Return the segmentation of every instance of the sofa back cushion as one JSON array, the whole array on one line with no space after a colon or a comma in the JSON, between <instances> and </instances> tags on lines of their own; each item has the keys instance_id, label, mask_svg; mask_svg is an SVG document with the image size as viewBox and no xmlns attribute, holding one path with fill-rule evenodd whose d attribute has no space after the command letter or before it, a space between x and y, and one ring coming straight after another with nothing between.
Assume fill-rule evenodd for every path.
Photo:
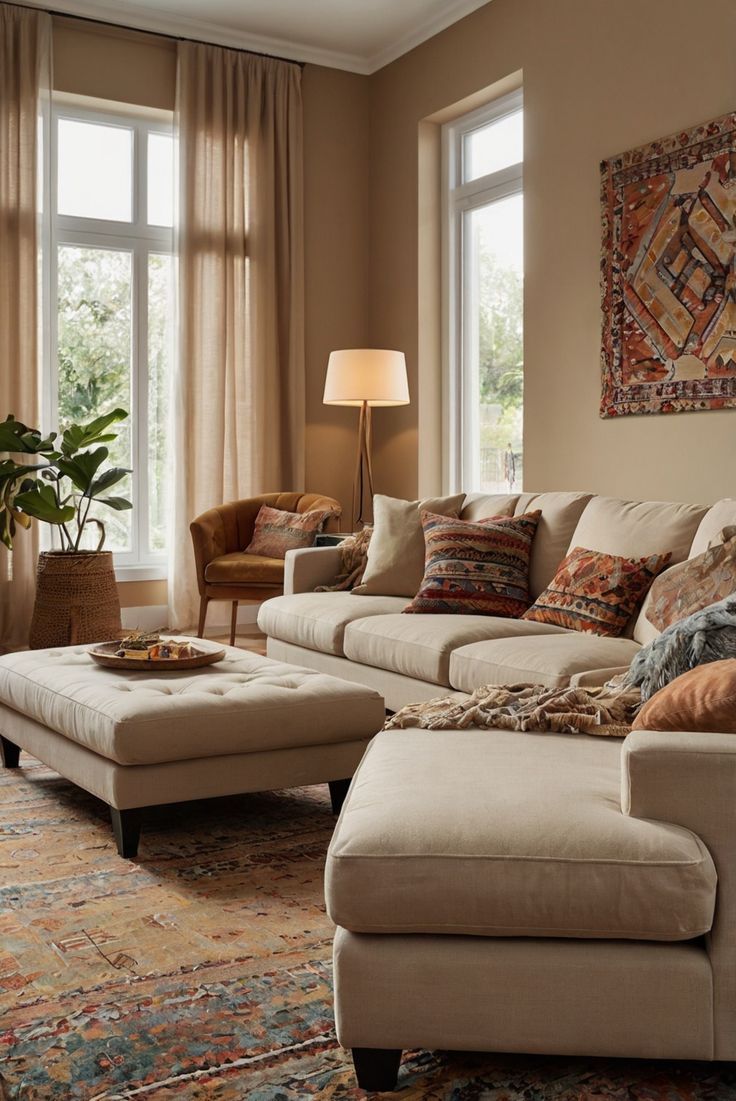
<instances>
[{"instance_id":1,"label":"sofa back cushion","mask_svg":"<svg viewBox=\"0 0 736 1101\"><path fill-rule=\"evenodd\" d=\"M695 534L690 550L689 557L694 558L706 551L714 542L719 541L724 528L736 525L736 499L722 499L707 510L700 523Z\"/></svg>"},{"instance_id":2,"label":"sofa back cushion","mask_svg":"<svg viewBox=\"0 0 736 1101\"><path fill-rule=\"evenodd\" d=\"M425 548L420 509L445 516L457 517L466 496L461 493L443 498L430 498L420 501L408 501L377 494L373 500L374 521L362 583L352 590L357 595L405 596L412 597L417 593L424 574Z\"/></svg>"},{"instance_id":3,"label":"sofa back cushion","mask_svg":"<svg viewBox=\"0 0 736 1101\"><path fill-rule=\"evenodd\" d=\"M588 493L576 492L548 492L539 494L521 494L517 501L514 514L518 515L531 511L542 511L532 548L529 581L529 594L533 601L545 590L555 575L568 550L572 536L583 512L592 496Z\"/></svg>"},{"instance_id":4,"label":"sofa back cushion","mask_svg":"<svg viewBox=\"0 0 736 1101\"><path fill-rule=\"evenodd\" d=\"M485 494L476 492L467 495L460 515L460 519L476 522L494 516L514 516L519 494Z\"/></svg>"},{"instance_id":5,"label":"sofa back cushion","mask_svg":"<svg viewBox=\"0 0 736 1101\"><path fill-rule=\"evenodd\" d=\"M584 510L572 537L569 549L579 546L613 555L638 558L671 552L670 565L687 559L698 525L707 511L707 506L669 502L636 502L600 496L593 497Z\"/></svg>"},{"instance_id":6,"label":"sofa back cushion","mask_svg":"<svg viewBox=\"0 0 736 1101\"><path fill-rule=\"evenodd\" d=\"M683 503L647 501L637 502L602 496L594 497L586 507L573 535L570 547L581 546L611 554L634 558L640 558L670 552L669 564L673 565L687 558L696 530L707 510L707 506ZM650 640L651 632L642 626L642 631L635 633L639 618L633 618L623 634L642 642Z\"/></svg>"}]
</instances>

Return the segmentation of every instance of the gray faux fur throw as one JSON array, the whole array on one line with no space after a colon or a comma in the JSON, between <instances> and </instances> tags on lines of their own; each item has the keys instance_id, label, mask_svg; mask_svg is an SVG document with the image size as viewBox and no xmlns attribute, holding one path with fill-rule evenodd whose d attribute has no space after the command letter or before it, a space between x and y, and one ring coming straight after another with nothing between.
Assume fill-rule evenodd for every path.
<instances>
[{"instance_id":1,"label":"gray faux fur throw","mask_svg":"<svg viewBox=\"0 0 736 1101\"><path fill-rule=\"evenodd\" d=\"M666 628L658 638L640 650L633 660L624 682L628 685L641 687L642 703L678 676L699 665L724 659L736 658L736 593L701 610Z\"/></svg>"}]
</instances>

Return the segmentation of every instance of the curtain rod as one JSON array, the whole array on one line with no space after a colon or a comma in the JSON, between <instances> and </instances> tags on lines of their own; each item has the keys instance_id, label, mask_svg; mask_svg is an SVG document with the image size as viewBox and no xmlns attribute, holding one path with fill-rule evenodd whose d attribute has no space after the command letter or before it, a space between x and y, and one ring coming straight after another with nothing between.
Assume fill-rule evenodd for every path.
<instances>
[{"instance_id":1,"label":"curtain rod","mask_svg":"<svg viewBox=\"0 0 736 1101\"><path fill-rule=\"evenodd\" d=\"M109 20L101 19L69 13L61 10L20 3L16 3L12 0L10 6L22 7L30 11L40 11L50 15L86 23L149 35L175 41L190 42L201 45L213 45L222 48L295 65L303 69L306 63L304 62L247 48L226 46L187 36L163 33Z\"/></svg>"}]
</instances>

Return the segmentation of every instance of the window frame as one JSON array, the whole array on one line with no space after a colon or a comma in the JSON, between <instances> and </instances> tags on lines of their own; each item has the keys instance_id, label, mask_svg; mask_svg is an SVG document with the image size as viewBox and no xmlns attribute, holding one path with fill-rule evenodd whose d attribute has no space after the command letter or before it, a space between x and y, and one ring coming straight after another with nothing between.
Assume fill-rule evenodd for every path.
<instances>
[{"instance_id":1,"label":"window frame","mask_svg":"<svg viewBox=\"0 0 736 1101\"><path fill-rule=\"evenodd\" d=\"M465 481L469 461L470 441L464 437L463 427L471 404L477 393L465 377L463 366L469 357L472 336L465 322L467 296L464 289L469 285L470 250L465 247L463 230L465 214L495 201L523 193L523 161L464 183L465 137L473 132L523 109L523 89L520 88L441 126L442 184L442 357L443 491L447 493L473 490Z\"/></svg>"},{"instance_id":2,"label":"window frame","mask_svg":"<svg viewBox=\"0 0 736 1101\"><path fill-rule=\"evenodd\" d=\"M150 226L146 223L148 176L148 134L157 133L174 137L174 112L123 105L102 104L82 96L54 96L51 108L48 164L50 208L46 236L48 242L43 277L46 295L42 393L44 426L58 431L58 248L65 245L129 252L131 256L131 400L130 404L132 521L130 552L114 552L115 573L119 581L164 579L167 575L166 552L149 552L148 404L148 255L175 255L173 227ZM132 131L131 222L125 222L58 213L58 135L59 119L121 127Z\"/></svg>"}]
</instances>

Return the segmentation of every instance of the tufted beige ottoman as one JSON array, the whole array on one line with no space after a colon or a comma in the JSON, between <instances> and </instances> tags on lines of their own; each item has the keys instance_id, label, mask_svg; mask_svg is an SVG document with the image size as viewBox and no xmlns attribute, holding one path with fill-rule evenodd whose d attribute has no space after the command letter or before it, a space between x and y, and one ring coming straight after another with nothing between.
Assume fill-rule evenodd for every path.
<instances>
[{"instance_id":1,"label":"tufted beige ottoman","mask_svg":"<svg viewBox=\"0 0 736 1101\"><path fill-rule=\"evenodd\" d=\"M335 812L339 810L352 775L370 738L381 728L385 716L383 699L376 691L329 676L227 647L224 661L188 673L118 672L97 666L81 646L16 653L0 657L0 736L5 767L17 767L21 748L109 804L119 854L130 858L136 854L143 808L151 805L328 782Z\"/></svg>"}]
</instances>

